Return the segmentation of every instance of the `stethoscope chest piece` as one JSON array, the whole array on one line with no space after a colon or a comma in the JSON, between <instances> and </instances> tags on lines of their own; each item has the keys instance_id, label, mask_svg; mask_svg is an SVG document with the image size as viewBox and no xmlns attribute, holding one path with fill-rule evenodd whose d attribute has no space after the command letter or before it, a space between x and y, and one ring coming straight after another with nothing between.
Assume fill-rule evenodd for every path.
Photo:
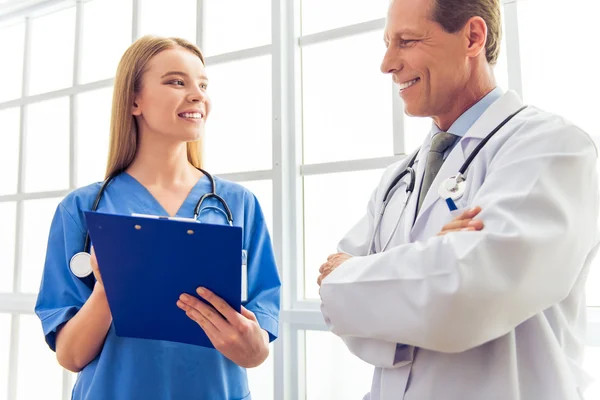
<instances>
[{"instance_id":1,"label":"stethoscope chest piece","mask_svg":"<svg viewBox=\"0 0 600 400\"><path fill-rule=\"evenodd\" d=\"M84 278L88 276L92 273L91 260L91 255L86 252L78 252L71 258L69 266L71 270L74 275L80 278Z\"/></svg>"},{"instance_id":2,"label":"stethoscope chest piece","mask_svg":"<svg viewBox=\"0 0 600 400\"><path fill-rule=\"evenodd\" d=\"M457 200L461 198L465 191L466 182L464 176L460 173L455 176L446 179L438 189L438 193L441 198L445 200L449 198L453 200Z\"/></svg>"}]
</instances>

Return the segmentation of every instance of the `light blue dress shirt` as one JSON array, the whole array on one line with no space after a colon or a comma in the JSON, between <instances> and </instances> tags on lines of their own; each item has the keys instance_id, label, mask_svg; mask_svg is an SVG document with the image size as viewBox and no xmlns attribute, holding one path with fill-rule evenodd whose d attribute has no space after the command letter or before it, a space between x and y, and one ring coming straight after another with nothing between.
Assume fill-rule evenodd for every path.
<instances>
[{"instance_id":1,"label":"light blue dress shirt","mask_svg":"<svg viewBox=\"0 0 600 400\"><path fill-rule=\"evenodd\" d=\"M488 108L492 104L504 94L502 88L497 87L490 92L466 111L451 125L447 132L451 133L462 138L474 124L483 114ZM441 133L441 129L432 121L431 135L432 139L436 134ZM453 148L460 140L457 140L453 146L445 153L444 158L448 155Z\"/></svg>"}]
</instances>

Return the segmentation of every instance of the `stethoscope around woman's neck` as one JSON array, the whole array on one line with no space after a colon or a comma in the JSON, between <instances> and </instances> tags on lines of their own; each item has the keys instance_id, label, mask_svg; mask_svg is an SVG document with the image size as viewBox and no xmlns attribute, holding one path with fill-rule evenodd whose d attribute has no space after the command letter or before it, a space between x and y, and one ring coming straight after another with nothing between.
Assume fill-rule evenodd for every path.
<instances>
[{"instance_id":1,"label":"stethoscope around woman's neck","mask_svg":"<svg viewBox=\"0 0 600 400\"><path fill-rule=\"evenodd\" d=\"M375 224L371 237L368 255L373 254L376 233L380 230L381 224L386 207L392 196L390 196L403 178L409 176L406 186L406 200L392 232L389 236L385 243L381 248L380 252L385 251L395 234L406 209L411 196L415 188L416 174L413 167L420 149L418 149L411 158L402 172L398 174L388 187L383 197L383 203ZM439 196L448 204L454 205L454 201L462 197L465 191L466 179L466 172L472 163L474 159L491 138L507 123L515 116L528 106L524 106L510 115L482 140L465 161L460 168L457 174L446 179L438 189Z\"/></svg>"},{"instance_id":2,"label":"stethoscope around woman's neck","mask_svg":"<svg viewBox=\"0 0 600 400\"><path fill-rule=\"evenodd\" d=\"M208 178L211 184L211 191L201 196L194 209L193 219L197 220L200 214L206 210L211 209L223 214L230 226L233 226L233 215L226 201L221 196L216 193L216 183L214 177L206 171L200 168L196 168ZM88 232L86 232L83 251L76 253L71 259L69 265L71 270L74 275L82 279L92 274L90 248L90 237ZM107 178L103 183L92 205L91 211L97 211L100 202L106 189L110 184L122 171L118 171ZM222 209L216 206L206 206L202 209L202 205L208 198L214 198L224 207Z\"/></svg>"}]
</instances>

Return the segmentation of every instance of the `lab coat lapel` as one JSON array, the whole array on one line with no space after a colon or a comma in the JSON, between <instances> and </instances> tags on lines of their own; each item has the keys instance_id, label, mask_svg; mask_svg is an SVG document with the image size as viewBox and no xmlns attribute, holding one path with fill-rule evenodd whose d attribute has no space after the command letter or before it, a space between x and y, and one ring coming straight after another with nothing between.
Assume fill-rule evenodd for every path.
<instances>
[{"instance_id":1,"label":"lab coat lapel","mask_svg":"<svg viewBox=\"0 0 600 400\"><path fill-rule=\"evenodd\" d=\"M454 148L444 162L424 199L423 204L414 224L413 231L421 231L422 225L426 223L431 207L439 200L438 189L445 180L450 177L456 175L468 156L483 139L499 125L500 125L505 118L519 109L523 104L516 92L512 91L507 91L502 97L492 104L474 124ZM420 171L421 176L424 171Z\"/></svg>"},{"instance_id":2,"label":"lab coat lapel","mask_svg":"<svg viewBox=\"0 0 600 400\"><path fill-rule=\"evenodd\" d=\"M413 221L415 209L410 206L415 196L411 195L407 202L402 209L394 209L394 207L387 207L384 213L383 219L390 219L404 225L400 225L393 237L389 245L398 242L397 237L402 232L402 239L401 243L407 243L411 225L410 223L406 228L406 221ZM390 180L382 186L382 194L390 185L392 180L403 172L407 167L414 154L410 153L396 169L391 176ZM375 232L374 248L376 253L381 253L383 244L382 241L387 241L388 237L382 238L382 226ZM420 149L411 168L416 171L419 164L419 160L422 155ZM406 191L406 186L400 185L392 192L390 192L390 199L393 198L398 190ZM383 193L381 196L380 207L383 207ZM403 180L408 183L408 176Z\"/></svg>"},{"instance_id":3,"label":"lab coat lapel","mask_svg":"<svg viewBox=\"0 0 600 400\"><path fill-rule=\"evenodd\" d=\"M415 160L413 167L416 174L416 180L414 190L407 202L405 206L405 209L402 222L401 221L402 243L410 243L411 239L410 237L413 226L413 221L415 221L416 208L418 199L419 189L421 182L420 176L422 176L424 166L429 146L422 146Z\"/></svg>"}]
</instances>

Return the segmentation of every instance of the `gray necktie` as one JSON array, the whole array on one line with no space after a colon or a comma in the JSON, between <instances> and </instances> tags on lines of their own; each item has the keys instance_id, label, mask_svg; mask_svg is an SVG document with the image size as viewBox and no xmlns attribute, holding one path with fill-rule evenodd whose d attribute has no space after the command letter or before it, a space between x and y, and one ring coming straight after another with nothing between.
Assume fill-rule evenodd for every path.
<instances>
[{"instance_id":1,"label":"gray necktie","mask_svg":"<svg viewBox=\"0 0 600 400\"><path fill-rule=\"evenodd\" d=\"M419 196L417 212L417 215L422 205L424 199L432 183L439 171L444 161L444 154L455 142L458 136L445 132L440 132L433 137L431 147L427 156L427 157L424 175Z\"/></svg>"}]
</instances>

